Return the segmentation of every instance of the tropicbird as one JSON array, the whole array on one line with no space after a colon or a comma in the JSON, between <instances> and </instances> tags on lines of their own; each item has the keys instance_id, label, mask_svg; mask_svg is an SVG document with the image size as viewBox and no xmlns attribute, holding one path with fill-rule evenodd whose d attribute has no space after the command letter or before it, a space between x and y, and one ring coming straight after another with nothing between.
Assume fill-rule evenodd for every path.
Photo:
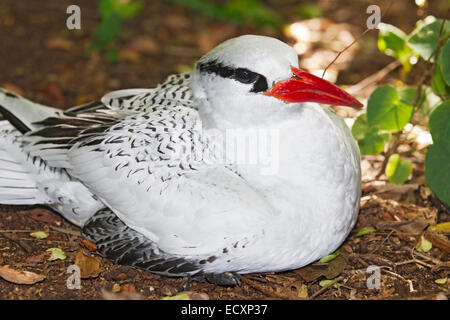
<instances>
[{"instance_id":1,"label":"tropicbird","mask_svg":"<svg viewBox=\"0 0 450 320\"><path fill-rule=\"evenodd\" d=\"M192 73L170 75L162 84L153 88L119 90L106 94L101 100L72 108L65 111L37 104L4 90L0 91L0 111L8 121L0 121L0 204L43 204L49 206L83 229L83 236L96 244L98 253L117 263L137 266L159 274L173 276L206 276L211 281L226 284L236 284L239 273L276 272L302 267L336 250L354 227L359 209L361 182L359 149L344 121L331 110L318 104L362 107L357 100L333 84L298 69L298 57L294 49L273 37L246 35L225 41L198 60ZM264 174L262 163L233 161L223 144L230 132L254 132L274 135L277 139L272 154L277 157L277 169ZM268 141L257 135L257 141Z\"/></svg>"}]
</instances>

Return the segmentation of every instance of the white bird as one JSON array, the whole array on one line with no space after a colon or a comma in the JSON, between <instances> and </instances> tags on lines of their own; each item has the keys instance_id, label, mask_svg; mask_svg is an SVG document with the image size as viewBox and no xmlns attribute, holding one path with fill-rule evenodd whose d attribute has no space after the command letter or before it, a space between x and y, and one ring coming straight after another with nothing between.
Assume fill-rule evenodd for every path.
<instances>
[{"instance_id":1,"label":"white bird","mask_svg":"<svg viewBox=\"0 0 450 320\"><path fill-rule=\"evenodd\" d=\"M357 218L361 188L359 149L345 123L329 109L321 107L318 103L355 107L362 107L357 100L333 84L298 69L298 57L293 48L275 38L247 35L225 41L200 59L191 73L173 75L156 88L119 90L107 94L99 101L64 111L36 104L5 91L0 92L0 112L11 122L0 121L0 204L45 204L59 212L70 221L83 228L84 237L97 244L99 253L117 263L134 265L162 275L183 276L203 275L212 282L223 284L237 284L240 274L260 272L277 272L302 267L336 250L349 234ZM235 161L235 152L228 152L228 140L243 135L250 140L256 136L260 149L270 144L267 155L275 162L270 168L260 152L255 161Z\"/></svg>"}]
</instances>

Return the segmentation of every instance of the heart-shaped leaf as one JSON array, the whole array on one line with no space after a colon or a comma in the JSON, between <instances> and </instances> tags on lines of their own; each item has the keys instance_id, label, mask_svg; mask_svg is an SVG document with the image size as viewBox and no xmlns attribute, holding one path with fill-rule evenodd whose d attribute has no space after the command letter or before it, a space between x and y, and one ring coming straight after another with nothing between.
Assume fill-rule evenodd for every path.
<instances>
[{"instance_id":1,"label":"heart-shaped leaf","mask_svg":"<svg viewBox=\"0 0 450 320\"><path fill-rule=\"evenodd\" d=\"M430 116L429 122L429 126L432 137L435 144L441 141L445 141L450 142L450 101L446 102L441 104L434 110Z\"/></svg>"},{"instance_id":2,"label":"heart-shaped leaf","mask_svg":"<svg viewBox=\"0 0 450 320\"><path fill-rule=\"evenodd\" d=\"M390 156L387 164L385 172L390 182L397 183L403 183L407 181L412 171L412 163L409 161L404 161L398 154L394 154Z\"/></svg>"},{"instance_id":3,"label":"heart-shaped leaf","mask_svg":"<svg viewBox=\"0 0 450 320\"><path fill-rule=\"evenodd\" d=\"M410 47L419 54L426 60L434 61L434 53L436 49L443 20L439 19L424 25L420 24L419 28L414 31L410 36L407 42ZM443 30L441 37L446 37L450 32L450 24L447 20Z\"/></svg>"},{"instance_id":4,"label":"heart-shaped leaf","mask_svg":"<svg viewBox=\"0 0 450 320\"><path fill-rule=\"evenodd\" d=\"M367 110L367 118L369 126L378 126L381 130L396 131L400 131L409 121L413 112L413 107L405 102L401 101L397 92L393 87L386 85L377 88L371 95L368 101Z\"/></svg>"},{"instance_id":5,"label":"heart-shaped leaf","mask_svg":"<svg viewBox=\"0 0 450 320\"><path fill-rule=\"evenodd\" d=\"M425 161L425 175L427 184L429 185L439 199L448 205L450 205L450 140L440 141L430 146L429 150L427 153Z\"/></svg>"},{"instance_id":6,"label":"heart-shaped leaf","mask_svg":"<svg viewBox=\"0 0 450 320\"><path fill-rule=\"evenodd\" d=\"M380 51L388 55L396 58L400 60L404 64L408 63L408 59L411 49L406 45L406 41L407 35L403 31L392 25L384 23L380 23L378 28L379 30L378 43L378 47Z\"/></svg>"}]
</instances>

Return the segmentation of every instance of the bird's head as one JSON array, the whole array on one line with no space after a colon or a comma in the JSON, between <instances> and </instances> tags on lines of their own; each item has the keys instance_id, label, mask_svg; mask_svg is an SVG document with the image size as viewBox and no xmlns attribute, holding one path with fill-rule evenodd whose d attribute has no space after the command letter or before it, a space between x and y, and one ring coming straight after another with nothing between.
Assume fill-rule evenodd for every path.
<instances>
[{"instance_id":1,"label":"bird's head","mask_svg":"<svg viewBox=\"0 0 450 320\"><path fill-rule=\"evenodd\" d=\"M264 124L284 117L293 110L298 109L299 103L308 102L354 107L362 107L361 103L341 89L325 80L298 69L298 56L293 48L277 39L263 36L245 35L225 41L203 56L197 63L194 70L191 85L195 99L199 107L200 115L206 127L221 128L229 128Z\"/></svg>"}]
</instances>

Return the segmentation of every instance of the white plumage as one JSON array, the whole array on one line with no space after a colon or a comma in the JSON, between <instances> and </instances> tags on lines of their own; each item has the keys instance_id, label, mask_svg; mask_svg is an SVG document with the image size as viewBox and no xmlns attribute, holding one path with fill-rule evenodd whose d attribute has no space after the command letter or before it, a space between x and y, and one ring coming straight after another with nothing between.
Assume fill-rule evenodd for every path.
<instances>
[{"instance_id":1,"label":"white plumage","mask_svg":"<svg viewBox=\"0 0 450 320\"><path fill-rule=\"evenodd\" d=\"M51 111L50 118L40 116L33 119L14 107L23 100L0 94L0 105L31 129L24 135L2 128L0 157L6 154L31 174L25 179L39 191L35 196L42 203L51 205L71 221L81 226L101 208L108 207L125 225L121 235L102 228L101 220L94 217L85 232L92 241L100 242L108 257L115 251L115 238L120 242L121 257L113 260L140 266L154 272L177 275L198 273L219 274L226 272L244 273L288 270L308 264L335 250L344 240L354 225L358 211L361 188L359 150L344 122L330 110L315 103L287 103L267 93L277 83L292 76L291 66L298 67L297 55L292 48L276 39L258 36L243 36L225 42L200 59L192 74L173 75L156 88L115 91L105 95L101 102L73 108L63 114ZM223 157L223 146L211 137L241 129L277 133L277 171L262 175L262 163L235 163L228 157ZM42 179L42 170L33 175L29 162L35 156L53 169L52 179ZM137 246L130 240L128 249L124 249L132 232L139 234ZM77 203L77 211L82 212L83 219L74 218L70 210ZM0 188L0 202L9 204L5 190ZM66 195L61 199L47 190L56 188ZM149 242L148 252L138 246ZM0 163L0 173L8 169ZM8 141L13 135L17 142Z\"/></svg>"}]
</instances>

